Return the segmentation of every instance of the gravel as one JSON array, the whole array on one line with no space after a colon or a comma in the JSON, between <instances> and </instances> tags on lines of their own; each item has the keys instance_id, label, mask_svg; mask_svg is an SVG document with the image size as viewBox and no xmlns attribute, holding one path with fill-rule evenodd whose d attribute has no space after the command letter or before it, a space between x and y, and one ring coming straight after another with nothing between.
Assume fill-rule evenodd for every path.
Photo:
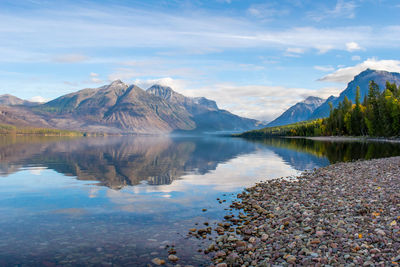
<instances>
[{"instance_id":1,"label":"gravel","mask_svg":"<svg viewBox=\"0 0 400 267\"><path fill-rule=\"evenodd\" d=\"M283 178L265 181L245 190L231 206L233 210L213 231L218 234L213 243L203 252L212 256L212 266L277 266L304 265L331 266L396 266L400 260L400 157L334 164L327 167L304 173L296 179L287 179ZM200 231L200 235L210 235L210 227L204 231Z\"/></svg>"}]
</instances>

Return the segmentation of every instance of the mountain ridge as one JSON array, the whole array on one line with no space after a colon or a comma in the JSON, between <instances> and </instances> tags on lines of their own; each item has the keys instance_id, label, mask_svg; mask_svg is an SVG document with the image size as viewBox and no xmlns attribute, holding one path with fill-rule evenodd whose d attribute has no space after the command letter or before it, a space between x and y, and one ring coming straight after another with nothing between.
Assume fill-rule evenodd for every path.
<instances>
[{"instance_id":1,"label":"mountain ridge","mask_svg":"<svg viewBox=\"0 0 400 267\"><path fill-rule=\"evenodd\" d=\"M258 128L263 125L258 121L241 117L224 110L219 109L215 101L203 97L191 98L175 92L172 88L159 85L154 85L146 91L135 85L129 85L117 80L109 84L96 88L88 88L64 95L43 104L38 104L32 107L11 105L11 101L6 102L0 108L0 122L14 123L23 126L34 126L52 128L93 132L120 133L138 133L153 134L177 132L239 131Z\"/></svg>"},{"instance_id":2,"label":"mountain ridge","mask_svg":"<svg viewBox=\"0 0 400 267\"><path fill-rule=\"evenodd\" d=\"M278 117L267 125L267 127L281 126L305 120L307 120L317 107L318 107L326 100L321 98L313 96L309 96L304 100L295 104L289 108Z\"/></svg>"}]
</instances>

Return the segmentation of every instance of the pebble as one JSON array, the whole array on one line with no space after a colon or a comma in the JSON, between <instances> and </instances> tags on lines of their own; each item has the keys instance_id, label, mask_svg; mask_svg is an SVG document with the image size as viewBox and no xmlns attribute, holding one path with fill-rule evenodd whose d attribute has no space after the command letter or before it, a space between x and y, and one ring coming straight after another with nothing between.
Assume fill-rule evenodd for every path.
<instances>
[{"instance_id":1,"label":"pebble","mask_svg":"<svg viewBox=\"0 0 400 267\"><path fill-rule=\"evenodd\" d=\"M168 260L172 262L177 262L179 259L176 255L172 254L171 253L168 257Z\"/></svg>"},{"instance_id":2,"label":"pebble","mask_svg":"<svg viewBox=\"0 0 400 267\"><path fill-rule=\"evenodd\" d=\"M400 262L400 244L399 240L400 228L398 224L400 209L400 157L389 158L334 164L326 167L305 172L295 179L278 179L261 182L239 194L229 207L238 211L237 215L227 214L215 230L218 234L214 244L208 246L207 253L214 253L212 260L215 267L234 266L284 266L289 265L348 266L391 266Z\"/></svg>"},{"instance_id":3,"label":"pebble","mask_svg":"<svg viewBox=\"0 0 400 267\"><path fill-rule=\"evenodd\" d=\"M292 255L289 255L286 259L286 261L290 264L295 264L296 262L296 257Z\"/></svg>"},{"instance_id":4,"label":"pebble","mask_svg":"<svg viewBox=\"0 0 400 267\"><path fill-rule=\"evenodd\" d=\"M220 258L225 257L226 256L226 252L224 251L218 251L215 255L215 257Z\"/></svg>"},{"instance_id":5,"label":"pebble","mask_svg":"<svg viewBox=\"0 0 400 267\"><path fill-rule=\"evenodd\" d=\"M165 264L165 260L160 259L158 258L154 258L153 260L152 258L152 263L159 266L160 265L164 265Z\"/></svg>"},{"instance_id":6,"label":"pebble","mask_svg":"<svg viewBox=\"0 0 400 267\"><path fill-rule=\"evenodd\" d=\"M261 241L265 242L266 241L267 241L269 236L266 234L262 234L261 239Z\"/></svg>"}]
</instances>

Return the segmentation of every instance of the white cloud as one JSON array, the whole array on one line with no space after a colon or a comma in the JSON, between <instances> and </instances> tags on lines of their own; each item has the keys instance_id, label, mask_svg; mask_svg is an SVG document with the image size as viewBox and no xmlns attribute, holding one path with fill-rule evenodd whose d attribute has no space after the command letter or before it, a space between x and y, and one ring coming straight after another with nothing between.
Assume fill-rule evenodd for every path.
<instances>
[{"instance_id":1,"label":"white cloud","mask_svg":"<svg viewBox=\"0 0 400 267\"><path fill-rule=\"evenodd\" d=\"M53 58L54 63L55 62L62 63L77 63L86 61L88 58L87 56L80 54L65 54L63 55L59 55Z\"/></svg>"},{"instance_id":2,"label":"white cloud","mask_svg":"<svg viewBox=\"0 0 400 267\"><path fill-rule=\"evenodd\" d=\"M29 101L33 102L44 103L48 101L49 101L49 100L41 96L35 96L29 99Z\"/></svg>"},{"instance_id":3,"label":"white cloud","mask_svg":"<svg viewBox=\"0 0 400 267\"><path fill-rule=\"evenodd\" d=\"M154 59L147 59L149 60L133 61L124 62L120 63L124 66L115 69L112 73L108 75L108 79L111 81L119 79L133 81L131 80L141 79L144 77L184 77L187 79L191 77L198 79L204 74L200 71L192 67L186 67L186 65L181 63L178 65L174 61Z\"/></svg>"},{"instance_id":4,"label":"white cloud","mask_svg":"<svg viewBox=\"0 0 400 267\"><path fill-rule=\"evenodd\" d=\"M291 47L287 48L284 55L286 56L293 57L299 57L300 55L305 53L305 48L295 47Z\"/></svg>"},{"instance_id":5,"label":"white cloud","mask_svg":"<svg viewBox=\"0 0 400 267\"><path fill-rule=\"evenodd\" d=\"M359 45L358 43L354 42L350 42L346 43L346 49L347 51L352 52L357 51L362 49Z\"/></svg>"},{"instance_id":6,"label":"white cloud","mask_svg":"<svg viewBox=\"0 0 400 267\"><path fill-rule=\"evenodd\" d=\"M156 84L170 87L174 90L179 92L180 91L184 89L187 84L184 80L174 79L170 77L164 77L166 78L154 79L148 79L146 80L136 79L133 83L138 86L144 89L146 89Z\"/></svg>"},{"instance_id":7,"label":"white cloud","mask_svg":"<svg viewBox=\"0 0 400 267\"><path fill-rule=\"evenodd\" d=\"M355 18L355 10L357 6L354 1L340 0L338 0L333 8L326 8L315 11L311 13L309 13L309 17L314 20L317 21L326 20L324 19L345 18L351 19Z\"/></svg>"},{"instance_id":8,"label":"white cloud","mask_svg":"<svg viewBox=\"0 0 400 267\"><path fill-rule=\"evenodd\" d=\"M235 114L242 116L261 120L270 121L278 116L288 108L298 102L303 100L308 96L317 96L325 98L337 93L339 90L335 88L324 88L320 90L313 90L302 88L291 88L280 86L250 85L239 86L239 85L224 83L226 84L215 84L204 88L188 89L182 90L182 94L189 96L203 96L216 101L219 107L227 110Z\"/></svg>"},{"instance_id":9,"label":"white cloud","mask_svg":"<svg viewBox=\"0 0 400 267\"><path fill-rule=\"evenodd\" d=\"M298 48L290 47L292 48L287 48L286 52L291 53L302 54L306 51L305 50L304 48Z\"/></svg>"},{"instance_id":10,"label":"white cloud","mask_svg":"<svg viewBox=\"0 0 400 267\"><path fill-rule=\"evenodd\" d=\"M276 8L270 3L266 3L264 4L254 4L250 6L247 10L247 14L251 16L255 17L264 21L268 21L278 16L284 16L289 14L289 10L280 8Z\"/></svg>"},{"instance_id":11,"label":"white cloud","mask_svg":"<svg viewBox=\"0 0 400 267\"><path fill-rule=\"evenodd\" d=\"M92 48L143 48L158 49L162 47L158 52L165 53L184 51L195 53L213 53L233 48L271 47L279 49L289 47L298 47L304 49L316 49L322 53L332 49L346 49L343 45L350 40L356 43L361 43L365 46L393 47L399 38L396 33L400 30L393 26L374 29L370 26L344 27L288 27L280 29L268 28L260 28L260 24L250 19L236 18L221 15L198 13L169 14L155 11L146 11L125 7L116 6L112 9L105 10L101 5L92 5L90 10L71 6L69 11L46 9L38 15L32 13L27 16L16 14L11 15L0 12L0 25L8 25L0 28L0 37L2 41L0 48L0 60L4 61L15 60L22 60L41 61L51 59L56 62L71 63L75 62L90 61L86 56L78 54L63 54L56 56L38 54L37 51L67 51ZM345 10L350 11L356 6L351 2L338 1L331 14L339 14ZM20 46L28 40L30 46ZM10 49L14 49L12 53L4 52ZM349 16L352 12L343 12ZM152 19L157 16L157 20Z\"/></svg>"},{"instance_id":12,"label":"white cloud","mask_svg":"<svg viewBox=\"0 0 400 267\"><path fill-rule=\"evenodd\" d=\"M105 82L101 79L94 77L93 77L89 80L93 83L102 83Z\"/></svg>"},{"instance_id":13,"label":"white cloud","mask_svg":"<svg viewBox=\"0 0 400 267\"><path fill-rule=\"evenodd\" d=\"M345 89L341 87L324 87L315 91L315 95L313 96L317 96L325 99L333 95L333 96L337 96Z\"/></svg>"},{"instance_id":14,"label":"white cloud","mask_svg":"<svg viewBox=\"0 0 400 267\"><path fill-rule=\"evenodd\" d=\"M361 60L361 57L357 55L355 55L350 58L354 61L358 61Z\"/></svg>"},{"instance_id":15,"label":"white cloud","mask_svg":"<svg viewBox=\"0 0 400 267\"><path fill-rule=\"evenodd\" d=\"M97 77L100 75L97 73L91 72L90 75L92 77Z\"/></svg>"},{"instance_id":16,"label":"white cloud","mask_svg":"<svg viewBox=\"0 0 400 267\"><path fill-rule=\"evenodd\" d=\"M372 58L370 58L361 63L354 66L340 68L334 72L323 77L319 79L319 81L328 82L333 82L346 83L350 82L353 78L361 72L369 68L376 70L382 70L392 72L400 72L400 60L379 60Z\"/></svg>"},{"instance_id":17,"label":"white cloud","mask_svg":"<svg viewBox=\"0 0 400 267\"><path fill-rule=\"evenodd\" d=\"M316 65L318 66L314 66L314 69L321 71L328 72L328 71L332 71L335 69L331 66L320 66Z\"/></svg>"}]
</instances>

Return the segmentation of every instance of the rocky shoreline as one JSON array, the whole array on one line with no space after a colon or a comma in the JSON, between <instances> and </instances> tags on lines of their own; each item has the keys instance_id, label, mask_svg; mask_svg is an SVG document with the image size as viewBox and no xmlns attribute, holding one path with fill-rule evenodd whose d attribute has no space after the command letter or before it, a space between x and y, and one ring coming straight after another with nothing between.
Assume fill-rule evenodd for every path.
<instances>
[{"instance_id":1,"label":"rocky shoreline","mask_svg":"<svg viewBox=\"0 0 400 267\"><path fill-rule=\"evenodd\" d=\"M400 261L400 157L393 157L374 160L335 164L309 172L304 173L296 179L288 179L282 178L263 182L245 190L231 206L232 212L211 231L210 227L189 232L190 234L204 239L213 232L217 234L213 243L203 252L212 256L212 266L222 267L227 266L287 266L304 265L327 266L397 266Z\"/></svg>"}]
</instances>

